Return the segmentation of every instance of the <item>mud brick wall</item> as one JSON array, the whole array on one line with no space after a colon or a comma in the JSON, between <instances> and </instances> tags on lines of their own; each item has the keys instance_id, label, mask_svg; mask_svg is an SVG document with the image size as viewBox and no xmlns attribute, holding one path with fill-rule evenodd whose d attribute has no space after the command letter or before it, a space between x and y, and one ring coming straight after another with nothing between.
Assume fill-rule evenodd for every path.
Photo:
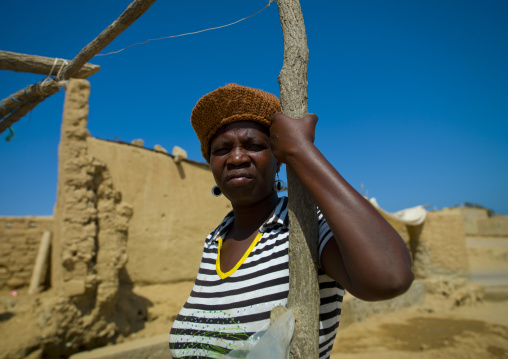
<instances>
[{"instance_id":1,"label":"mud brick wall","mask_svg":"<svg viewBox=\"0 0 508 359\"><path fill-rule=\"evenodd\" d=\"M508 216L497 216L489 218L477 220L478 232L473 234L481 235L486 236L495 236L508 237Z\"/></svg>"},{"instance_id":2,"label":"mud brick wall","mask_svg":"<svg viewBox=\"0 0 508 359\"><path fill-rule=\"evenodd\" d=\"M464 220L465 234L469 236L495 236L508 237L508 216L498 215L491 217L488 216L487 210L478 208L470 208L459 207L455 208L449 208L443 209L443 212L451 212L460 213Z\"/></svg>"},{"instance_id":3,"label":"mud brick wall","mask_svg":"<svg viewBox=\"0 0 508 359\"><path fill-rule=\"evenodd\" d=\"M31 217L0 217L0 289L14 289L28 286L30 282L35 261L43 233L47 230L53 231L53 217Z\"/></svg>"},{"instance_id":4,"label":"mud brick wall","mask_svg":"<svg viewBox=\"0 0 508 359\"><path fill-rule=\"evenodd\" d=\"M459 213L451 211L432 211L427 213L426 221L420 226L411 228L410 232L411 236L413 257L413 270L417 279L426 279L440 277L470 278L470 270L465 239L464 222L462 215Z\"/></svg>"}]
</instances>

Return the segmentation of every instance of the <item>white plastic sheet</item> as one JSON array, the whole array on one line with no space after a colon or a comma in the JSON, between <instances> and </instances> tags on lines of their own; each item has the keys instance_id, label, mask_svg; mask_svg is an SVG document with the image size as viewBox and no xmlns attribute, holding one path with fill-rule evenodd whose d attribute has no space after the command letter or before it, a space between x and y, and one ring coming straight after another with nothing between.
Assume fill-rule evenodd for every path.
<instances>
[{"instance_id":1,"label":"white plastic sheet","mask_svg":"<svg viewBox=\"0 0 508 359\"><path fill-rule=\"evenodd\" d=\"M377 202L375 198L370 198L369 200L372 205L378 210L388 217L396 221L403 223L407 225L414 226L422 224L425 220L427 213L424 206L418 206L402 210L394 213L390 213L382 209Z\"/></svg>"},{"instance_id":2,"label":"white plastic sheet","mask_svg":"<svg viewBox=\"0 0 508 359\"><path fill-rule=\"evenodd\" d=\"M295 321L292 311L289 310L284 313L265 331L261 333L256 333L247 340L241 347L234 350L224 357L224 359L236 359L240 358L245 359L289 359L289 352L291 339L294 331Z\"/></svg>"}]
</instances>

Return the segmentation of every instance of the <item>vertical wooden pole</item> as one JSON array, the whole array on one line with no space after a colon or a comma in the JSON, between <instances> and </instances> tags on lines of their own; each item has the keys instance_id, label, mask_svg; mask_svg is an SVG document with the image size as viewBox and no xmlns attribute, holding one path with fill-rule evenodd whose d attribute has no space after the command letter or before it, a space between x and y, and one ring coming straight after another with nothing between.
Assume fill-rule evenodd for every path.
<instances>
[{"instance_id":1,"label":"vertical wooden pole","mask_svg":"<svg viewBox=\"0 0 508 359\"><path fill-rule=\"evenodd\" d=\"M44 273L43 272L48 269L49 250L50 246L51 238L51 231L44 231L39 248L30 283L28 291L29 294L33 294L37 293L38 288L40 284L41 279Z\"/></svg>"},{"instance_id":2,"label":"vertical wooden pole","mask_svg":"<svg viewBox=\"0 0 508 359\"><path fill-rule=\"evenodd\" d=\"M318 256L317 240L318 236L316 206L292 170L287 167L289 199L289 216L290 224L289 259L290 277L288 303L288 308L292 310L296 320L295 331L291 346L290 357L305 359L318 358L319 352L319 307L320 303L319 288L317 278ZM284 62L279 77L280 92L282 112L290 117L299 118L308 113L307 88L308 49L304 22L299 0L277 0L284 41Z\"/></svg>"}]
</instances>

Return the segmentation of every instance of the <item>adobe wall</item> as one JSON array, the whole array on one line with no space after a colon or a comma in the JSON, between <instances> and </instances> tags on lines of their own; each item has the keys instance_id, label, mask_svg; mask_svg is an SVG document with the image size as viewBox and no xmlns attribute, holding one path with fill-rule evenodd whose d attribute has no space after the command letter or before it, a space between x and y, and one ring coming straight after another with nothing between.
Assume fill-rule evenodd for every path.
<instances>
[{"instance_id":1,"label":"adobe wall","mask_svg":"<svg viewBox=\"0 0 508 359\"><path fill-rule=\"evenodd\" d=\"M425 279L440 277L470 278L470 270L465 239L464 222L461 214L456 212L446 211L432 211L427 213L426 221L420 226L416 227L408 227L411 238L411 249L414 261L413 268L416 278Z\"/></svg>"},{"instance_id":2,"label":"adobe wall","mask_svg":"<svg viewBox=\"0 0 508 359\"><path fill-rule=\"evenodd\" d=\"M490 217L485 219L481 219L477 220L477 225L478 233L466 233L469 235L495 236L508 237L508 216L496 216L494 217Z\"/></svg>"},{"instance_id":3,"label":"adobe wall","mask_svg":"<svg viewBox=\"0 0 508 359\"><path fill-rule=\"evenodd\" d=\"M458 213L463 217L464 222L465 234L472 236L497 236L508 237L508 216L499 216L489 217L487 211L487 210L479 208L456 207L452 208L445 208L443 211Z\"/></svg>"},{"instance_id":4,"label":"adobe wall","mask_svg":"<svg viewBox=\"0 0 508 359\"><path fill-rule=\"evenodd\" d=\"M90 84L84 80L73 79L67 84L59 149L57 199L54 212L54 233L51 254L51 284L54 296L51 304L36 309L42 312L40 316L46 318L43 327L44 333L40 338L45 357L66 357L81 349L104 345L121 333L128 333L132 322L136 317L136 312L119 307L119 298L125 299L130 293L121 292L119 277L127 260L128 223L132 213L132 207L122 199L121 193L116 189L106 164L88 153L87 144L88 100L90 93Z\"/></svg>"},{"instance_id":5,"label":"adobe wall","mask_svg":"<svg viewBox=\"0 0 508 359\"><path fill-rule=\"evenodd\" d=\"M31 216L27 217L0 217L0 288L7 288L12 289L29 286L35 261L39 249L39 245L44 231L53 231L53 217L40 217Z\"/></svg>"},{"instance_id":6,"label":"adobe wall","mask_svg":"<svg viewBox=\"0 0 508 359\"><path fill-rule=\"evenodd\" d=\"M170 155L135 146L102 140L88 136L87 142L89 155L99 159L107 165L116 189L122 194L122 198L133 207L133 215L129 222L127 246L128 261L126 265L127 279L136 284L167 283L195 279L201 256L204 240L210 231L214 229L231 209L229 202L224 196L214 197L211 193L211 187L215 184L208 165L200 163L184 160L177 164Z\"/></svg>"}]
</instances>

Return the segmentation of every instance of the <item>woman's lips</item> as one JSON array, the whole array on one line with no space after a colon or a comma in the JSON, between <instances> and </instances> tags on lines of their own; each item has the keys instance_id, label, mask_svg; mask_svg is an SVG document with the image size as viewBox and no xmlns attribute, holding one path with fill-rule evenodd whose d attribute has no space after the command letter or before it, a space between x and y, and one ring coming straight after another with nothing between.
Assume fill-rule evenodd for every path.
<instances>
[{"instance_id":1,"label":"woman's lips","mask_svg":"<svg viewBox=\"0 0 508 359\"><path fill-rule=\"evenodd\" d=\"M250 174L244 173L235 173L237 174L233 174L229 175L226 181L228 184L235 185L241 185L251 181L252 177Z\"/></svg>"}]
</instances>

